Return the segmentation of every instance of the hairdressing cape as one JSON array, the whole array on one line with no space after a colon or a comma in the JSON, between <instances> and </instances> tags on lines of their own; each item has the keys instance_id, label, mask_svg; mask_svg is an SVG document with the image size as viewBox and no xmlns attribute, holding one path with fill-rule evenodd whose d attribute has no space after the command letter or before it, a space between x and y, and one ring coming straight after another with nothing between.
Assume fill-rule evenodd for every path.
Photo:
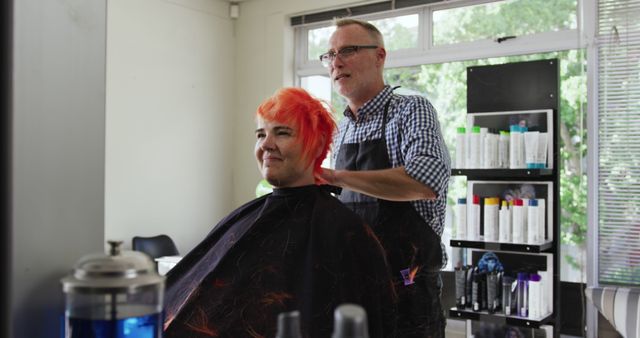
<instances>
[{"instance_id":1,"label":"hairdressing cape","mask_svg":"<svg viewBox=\"0 0 640 338\"><path fill-rule=\"evenodd\" d=\"M338 304L355 303L364 307L368 317L370 338L393 336L395 326L395 296L382 248L372 231L351 211L330 194L327 187L311 185L302 187L275 189L273 193L249 202L233 212L219 223L210 234L168 273L165 303L165 338L216 337L275 337L278 313L299 310L303 337L329 338L333 330L333 313Z\"/></svg>"}]
</instances>

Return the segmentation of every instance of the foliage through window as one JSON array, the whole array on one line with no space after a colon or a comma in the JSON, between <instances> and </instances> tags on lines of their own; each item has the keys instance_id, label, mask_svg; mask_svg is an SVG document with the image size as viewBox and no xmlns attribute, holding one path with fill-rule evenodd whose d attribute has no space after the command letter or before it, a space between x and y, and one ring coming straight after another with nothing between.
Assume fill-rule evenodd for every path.
<instances>
[{"instance_id":1,"label":"foliage through window","mask_svg":"<svg viewBox=\"0 0 640 338\"><path fill-rule=\"evenodd\" d=\"M435 11L433 15L433 39L434 45L442 45L486 39L495 39L499 37L520 36L550 31L556 31L576 28L577 24L576 10L577 6L577 0L510 0L443 10Z\"/></svg>"}]
</instances>

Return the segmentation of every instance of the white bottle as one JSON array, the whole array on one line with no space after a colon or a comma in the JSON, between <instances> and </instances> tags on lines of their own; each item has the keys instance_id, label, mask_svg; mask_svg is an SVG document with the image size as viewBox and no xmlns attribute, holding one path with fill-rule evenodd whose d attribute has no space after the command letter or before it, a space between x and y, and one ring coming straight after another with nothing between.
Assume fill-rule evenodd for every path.
<instances>
[{"instance_id":1,"label":"white bottle","mask_svg":"<svg viewBox=\"0 0 640 338\"><path fill-rule=\"evenodd\" d=\"M550 273L546 271L538 271L537 274L541 276L541 303L540 308L541 312L541 316L543 316L551 313L553 309L553 301L554 297L553 292L553 282L549 277Z\"/></svg>"},{"instance_id":2,"label":"white bottle","mask_svg":"<svg viewBox=\"0 0 640 338\"><path fill-rule=\"evenodd\" d=\"M485 141L487 137L488 133L488 128L482 127L480 129L480 145L479 164L479 168L487 168L485 161L486 160L485 156Z\"/></svg>"},{"instance_id":3,"label":"white bottle","mask_svg":"<svg viewBox=\"0 0 640 338\"><path fill-rule=\"evenodd\" d=\"M539 237L542 242L546 242L552 240L552 234L548 228L546 213L546 199L538 199L538 212L539 222L538 220L539 226ZM551 239L547 239L550 235Z\"/></svg>"},{"instance_id":4,"label":"white bottle","mask_svg":"<svg viewBox=\"0 0 640 338\"><path fill-rule=\"evenodd\" d=\"M527 243L532 244L537 244L542 243L539 236L540 232L539 228L538 201L535 199L531 199L528 202L527 214L528 212L527 221Z\"/></svg>"},{"instance_id":5,"label":"white bottle","mask_svg":"<svg viewBox=\"0 0 640 338\"><path fill-rule=\"evenodd\" d=\"M530 169L534 169L538 168L538 153L539 131L524 132L525 158L526 168Z\"/></svg>"},{"instance_id":6,"label":"white bottle","mask_svg":"<svg viewBox=\"0 0 640 338\"><path fill-rule=\"evenodd\" d=\"M534 319L538 319L542 314L541 303L542 293L541 276L537 274L530 274L528 288L529 293L528 294L529 299L528 304L529 308L528 317Z\"/></svg>"},{"instance_id":7,"label":"white bottle","mask_svg":"<svg viewBox=\"0 0 640 338\"><path fill-rule=\"evenodd\" d=\"M488 133L485 137L484 148L484 168L489 169L498 168L498 135L492 133Z\"/></svg>"},{"instance_id":8,"label":"white bottle","mask_svg":"<svg viewBox=\"0 0 640 338\"><path fill-rule=\"evenodd\" d=\"M456 222L455 224L456 234L456 238L461 239L467 239L467 209L466 198L459 198L456 205L456 209L455 218Z\"/></svg>"},{"instance_id":9,"label":"white bottle","mask_svg":"<svg viewBox=\"0 0 640 338\"><path fill-rule=\"evenodd\" d=\"M480 158L481 160L480 153L481 146L480 139L480 127L474 125L469 136L469 158L468 156L469 161L467 164L467 168L471 169L475 169L480 168Z\"/></svg>"},{"instance_id":10,"label":"white bottle","mask_svg":"<svg viewBox=\"0 0 640 338\"><path fill-rule=\"evenodd\" d=\"M522 243L527 243L528 237L528 211L529 199L527 198L522 198L522 228Z\"/></svg>"},{"instance_id":11,"label":"white bottle","mask_svg":"<svg viewBox=\"0 0 640 338\"><path fill-rule=\"evenodd\" d=\"M482 168L486 169L491 168L490 165L490 137L491 133L485 133L484 137L482 133L482 127L481 131L482 147Z\"/></svg>"},{"instance_id":12,"label":"white bottle","mask_svg":"<svg viewBox=\"0 0 640 338\"><path fill-rule=\"evenodd\" d=\"M528 127L524 127L520 126L520 149L519 151L520 157L518 160L518 162L520 166L520 168L526 168L526 159L525 144L525 140L524 136L527 131L528 131Z\"/></svg>"},{"instance_id":13,"label":"white bottle","mask_svg":"<svg viewBox=\"0 0 640 338\"><path fill-rule=\"evenodd\" d=\"M524 229L523 220L523 201L520 199L515 199L513 207L512 232L512 239L513 243L523 243L524 241L523 233Z\"/></svg>"},{"instance_id":14,"label":"white bottle","mask_svg":"<svg viewBox=\"0 0 640 338\"><path fill-rule=\"evenodd\" d=\"M466 168L466 142L467 144L466 136L467 138L466 132L466 128L462 127L457 128L456 143L456 147L455 168L462 169Z\"/></svg>"},{"instance_id":15,"label":"white bottle","mask_svg":"<svg viewBox=\"0 0 640 338\"><path fill-rule=\"evenodd\" d=\"M467 225L468 223L467 232L467 236L468 240L475 241L480 240L480 231L479 233L480 225L480 199L478 195L473 195L472 203L469 207L470 212L467 218Z\"/></svg>"},{"instance_id":16,"label":"white bottle","mask_svg":"<svg viewBox=\"0 0 640 338\"><path fill-rule=\"evenodd\" d=\"M509 143L510 133L507 131L500 131L499 139L498 152L498 168L509 168L510 163L509 162Z\"/></svg>"},{"instance_id":17,"label":"white bottle","mask_svg":"<svg viewBox=\"0 0 640 338\"><path fill-rule=\"evenodd\" d=\"M499 211L499 242L507 243L511 241L511 209L508 208L508 204L506 200L503 200L501 208Z\"/></svg>"},{"instance_id":18,"label":"white bottle","mask_svg":"<svg viewBox=\"0 0 640 338\"><path fill-rule=\"evenodd\" d=\"M547 166L548 134L546 133L542 133L542 131L539 135L538 149L537 162L537 167L541 169L547 168Z\"/></svg>"},{"instance_id":19,"label":"white bottle","mask_svg":"<svg viewBox=\"0 0 640 338\"><path fill-rule=\"evenodd\" d=\"M521 135L519 131L520 127L517 125L511 125L510 128L510 164L509 168L514 169L519 168L518 160L519 156L518 152L520 148Z\"/></svg>"},{"instance_id":20,"label":"white bottle","mask_svg":"<svg viewBox=\"0 0 640 338\"><path fill-rule=\"evenodd\" d=\"M498 208L499 198L484 198L484 241L489 242L495 242L499 239L497 237L498 219Z\"/></svg>"}]
</instances>

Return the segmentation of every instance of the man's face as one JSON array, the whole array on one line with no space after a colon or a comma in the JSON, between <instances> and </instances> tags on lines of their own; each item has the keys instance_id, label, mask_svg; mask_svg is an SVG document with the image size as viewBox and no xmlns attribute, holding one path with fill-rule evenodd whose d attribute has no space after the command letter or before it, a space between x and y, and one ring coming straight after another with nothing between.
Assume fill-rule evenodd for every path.
<instances>
[{"instance_id":1,"label":"man's face","mask_svg":"<svg viewBox=\"0 0 640 338\"><path fill-rule=\"evenodd\" d=\"M348 57L337 56L328 67L332 82L335 88L340 95L351 101L358 101L364 99L368 99L371 94L371 90L377 86L380 77L379 73L384 61L384 56L382 47L377 49L361 49ZM348 46L378 45L378 42L362 27L355 24L340 27L333 33L329 41L329 51L337 52L341 49Z\"/></svg>"},{"instance_id":2,"label":"man's face","mask_svg":"<svg viewBox=\"0 0 640 338\"><path fill-rule=\"evenodd\" d=\"M302 143L299 139L299 134L296 127L282 123L266 120L258 115L257 120L255 154L259 169L263 177L272 185L278 188L293 187L314 184L313 166L304 160L302 153Z\"/></svg>"}]
</instances>

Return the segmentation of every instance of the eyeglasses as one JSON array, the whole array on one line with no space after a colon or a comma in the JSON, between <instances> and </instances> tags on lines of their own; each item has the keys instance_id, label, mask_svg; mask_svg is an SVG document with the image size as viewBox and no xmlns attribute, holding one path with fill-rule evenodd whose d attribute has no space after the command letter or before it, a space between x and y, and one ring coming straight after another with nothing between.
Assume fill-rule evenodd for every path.
<instances>
[{"instance_id":1,"label":"eyeglasses","mask_svg":"<svg viewBox=\"0 0 640 338\"><path fill-rule=\"evenodd\" d=\"M352 46L347 46L342 48L336 52L332 51L322 54L319 58L322 63L324 67L328 67L335 58L339 56L344 59L353 55L359 51L357 50L364 49L375 49L379 46L371 45L354 45Z\"/></svg>"}]
</instances>

